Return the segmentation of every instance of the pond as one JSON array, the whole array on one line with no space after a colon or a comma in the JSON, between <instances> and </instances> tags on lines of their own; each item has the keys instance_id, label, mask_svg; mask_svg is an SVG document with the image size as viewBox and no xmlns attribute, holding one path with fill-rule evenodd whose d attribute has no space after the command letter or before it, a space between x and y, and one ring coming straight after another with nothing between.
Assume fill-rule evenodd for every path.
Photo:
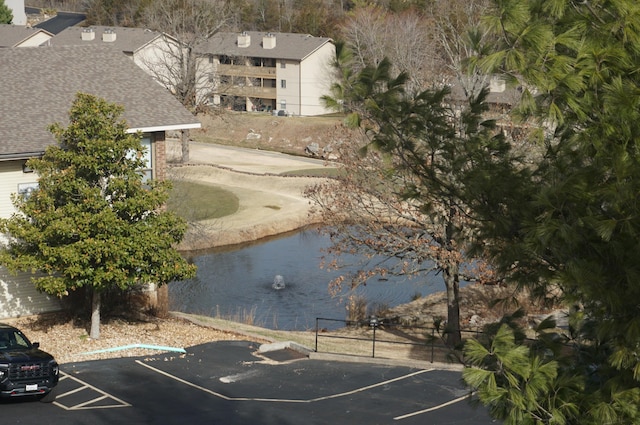
<instances>
[{"instance_id":1,"label":"pond","mask_svg":"<svg viewBox=\"0 0 640 425\"><path fill-rule=\"evenodd\" d=\"M329 283L344 271L331 271L321 268L323 249L330 245L329 239L314 230L306 230L256 243L248 244L228 249L214 249L189 256L189 260L198 266L197 276L193 279L181 282L174 282L169 285L170 310L210 316L259 325L266 328L286 330L304 330L315 329L315 318L347 319L346 310L349 297L355 295L365 300L372 312L379 306L392 307L409 302L417 295L426 295L444 289L440 277L426 276L409 278L389 276L387 280L376 279L352 291L345 290L334 296L329 292ZM274 288L274 280L282 280L284 287L280 289Z\"/></svg>"}]
</instances>

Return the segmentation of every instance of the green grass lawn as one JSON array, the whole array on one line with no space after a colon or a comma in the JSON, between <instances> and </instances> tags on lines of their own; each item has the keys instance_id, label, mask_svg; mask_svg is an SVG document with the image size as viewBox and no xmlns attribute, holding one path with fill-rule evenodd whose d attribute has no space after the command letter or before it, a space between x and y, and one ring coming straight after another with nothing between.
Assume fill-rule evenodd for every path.
<instances>
[{"instance_id":1,"label":"green grass lawn","mask_svg":"<svg viewBox=\"0 0 640 425\"><path fill-rule=\"evenodd\" d=\"M239 199L231 192L214 186L187 181L176 180L172 181L173 189L167 202L167 209L177 214L189 222L219 218L235 213L239 207Z\"/></svg>"}]
</instances>

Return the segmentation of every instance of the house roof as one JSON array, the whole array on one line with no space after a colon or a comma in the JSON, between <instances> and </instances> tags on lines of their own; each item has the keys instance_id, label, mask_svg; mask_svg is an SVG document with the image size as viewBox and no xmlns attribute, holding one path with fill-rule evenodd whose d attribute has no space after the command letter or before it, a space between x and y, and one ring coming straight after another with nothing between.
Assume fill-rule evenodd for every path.
<instances>
[{"instance_id":1,"label":"house roof","mask_svg":"<svg viewBox=\"0 0 640 425\"><path fill-rule=\"evenodd\" d=\"M282 33L272 33L251 31L247 31L242 33L220 33L216 34L198 47L199 53L207 54L267 58L293 60L301 61L326 44L332 41L330 38L320 37L316 37L306 34ZM238 41L241 34L249 37L250 41L248 47L239 47ZM276 45L272 48L265 48L262 41L266 37L273 37Z\"/></svg>"},{"instance_id":2,"label":"house roof","mask_svg":"<svg viewBox=\"0 0 640 425\"><path fill-rule=\"evenodd\" d=\"M16 25L6 24L0 24L0 47L16 47L30 38L40 33L44 33L50 36L54 35L42 29Z\"/></svg>"},{"instance_id":3,"label":"house roof","mask_svg":"<svg viewBox=\"0 0 640 425\"><path fill-rule=\"evenodd\" d=\"M72 27L82 22L86 19L86 14L67 12L57 12L56 16L35 25L35 27L43 29L53 34L57 34L69 27Z\"/></svg>"},{"instance_id":4,"label":"house roof","mask_svg":"<svg viewBox=\"0 0 640 425\"><path fill-rule=\"evenodd\" d=\"M47 129L50 124L57 122L64 126L68 125L68 113L78 92L88 93L124 106L124 117L131 131L166 131L201 127L200 123L180 102L136 65L132 60L118 50L94 46L67 46L63 47L29 47L0 49L0 135L0 157L5 159L26 157L43 152L47 146L56 142Z\"/></svg>"},{"instance_id":5,"label":"house roof","mask_svg":"<svg viewBox=\"0 0 640 425\"><path fill-rule=\"evenodd\" d=\"M53 46L96 45L102 45L114 48L127 53L133 53L153 40L164 35L159 32L141 28L116 27L100 26L93 26L89 27L69 27L53 37L50 43ZM93 30L94 40L83 40L82 33L88 30ZM106 31L110 31L115 37L114 41L107 42L103 41L103 35Z\"/></svg>"},{"instance_id":6,"label":"house roof","mask_svg":"<svg viewBox=\"0 0 640 425\"><path fill-rule=\"evenodd\" d=\"M489 90L486 101L491 104L497 104L514 106L520 99L522 94L520 89L508 86L504 80L498 76L489 76L487 82ZM448 84L451 90L450 99L456 102L466 101L466 96L463 88L459 81L454 79Z\"/></svg>"}]
</instances>

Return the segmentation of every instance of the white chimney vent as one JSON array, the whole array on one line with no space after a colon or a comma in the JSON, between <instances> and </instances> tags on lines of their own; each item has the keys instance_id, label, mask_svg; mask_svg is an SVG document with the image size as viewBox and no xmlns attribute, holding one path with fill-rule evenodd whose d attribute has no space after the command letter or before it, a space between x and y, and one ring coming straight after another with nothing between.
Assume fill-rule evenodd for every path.
<instances>
[{"instance_id":1,"label":"white chimney vent","mask_svg":"<svg viewBox=\"0 0 640 425\"><path fill-rule=\"evenodd\" d=\"M276 38L275 34L269 33L263 37L263 48L266 49L272 49L276 47Z\"/></svg>"},{"instance_id":2,"label":"white chimney vent","mask_svg":"<svg viewBox=\"0 0 640 425\"><path fill-rule=\"evenodd\" d=\"M500 93L504 92L506 88L506 84L505 80L499 77L492 77L490 80L490 86L489 84L490 92L493 93Z\"/></svg>"},{"instance_id":3,"label":"white chimney vent","mask_svg":"<svg viewBox=\"0 0 640 425\"><path fill-rule=\"evenodd\" d=\"M242 32L238 37L238 47L243 48L249 47L250 46L251 38L246 32Z\"/></svg>"},{"instance_id":4,"label":"white chimney vent","mask_svg":"<svg viewBox=\"0 0 640 425\"><path fill-rule=\"evenodd\" d=\"M102 41L105 42L112 42L116 41L116 32L112 29L105 29L102 36Z\"/></svg>"},{"instance_id":5,"label":"white chimney vent","mask_svg":"<svg viewBox=\"0 0 640 425\"><path fill-rule=\"evenodd\" d=\"M95 39L95 32L93 28L84 28L81 33L81 37L82 41L90 41Z\"/></svg>"}]
</instances>

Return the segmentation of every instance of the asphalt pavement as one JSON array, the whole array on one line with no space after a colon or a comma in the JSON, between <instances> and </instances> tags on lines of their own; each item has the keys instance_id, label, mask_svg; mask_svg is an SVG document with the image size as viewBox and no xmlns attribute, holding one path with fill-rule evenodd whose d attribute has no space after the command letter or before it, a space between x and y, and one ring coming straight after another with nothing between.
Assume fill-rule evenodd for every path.
<instances>
[{"instance_id":1,"label":"asphalt pavement","mask_svg":"<svg viewBox=\"0 0 640 425\"><path fill-rule=\"evenodd\" d=\"M222 341L188 348L186 355L166 353L140 358L128 358L64 364L57 402L50 404L20 400L1 403L3 422L31 425L52 424L186 424L262 425L315 424L394 424L482 425L495 423L487 416L486 409L474 407L469 393L461 381L459 372L386 365L313 360L296 356L284 356L280 361L257 355L258 344L246 341Z\"/></svg>"}]
</instances>

